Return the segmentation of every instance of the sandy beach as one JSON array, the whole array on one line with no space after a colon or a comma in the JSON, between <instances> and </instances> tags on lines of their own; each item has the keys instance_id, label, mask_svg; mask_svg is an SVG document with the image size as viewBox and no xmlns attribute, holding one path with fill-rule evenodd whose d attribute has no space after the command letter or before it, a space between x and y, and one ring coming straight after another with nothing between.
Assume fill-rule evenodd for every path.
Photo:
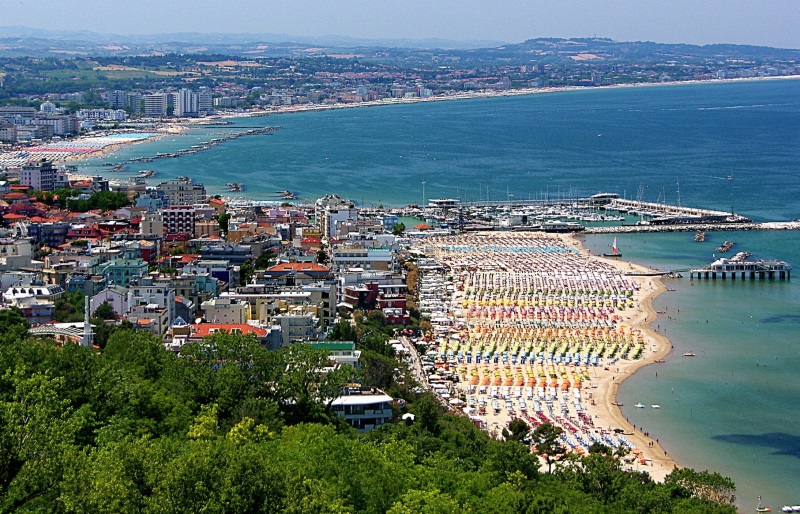
<instances>
[{"instance_id":1,"label":"sandy beach","mask_svg":"<svg viewBox=\"0 0 800 514\"><path fill-rule=\"evenodd\" d=\"M446 401L481 422L489 432L498 436L512 419L519 418L536 425L547 421L562 427L574 452L583 454L592 442L633 447L626 463L626 469L647 471L653 479L662 481L677 465L656 442L629 424L615 402L618 385L642 366L650 365L670 352L670 341L650 329L648 322L656 319L651 300L666 288L652 270L624 261L591 256L572 235L487 233L436 239L424 243L426 254L447 265L455 277L455 291L448 310L454 322L450 331L439 330L437 374L458 373L460 381L446 391L432 382ZM589 364L589 353L601 356L598 363ZM573 349L572 363L569 351L562 361L563 349ZM598 284L607 291L619 291L608 295L598 291ZM467 398L466 406L459 403L458 396ZM542 349L550 354L542 360Z\"/></svg>"},{"instance_id":2,"label":"sandy beach","mask_svg":"<svg viewBox=\"0 0 800 514\"><path fill-rule=\"evenodd\" d=\"M601 400L595 405L594 414L598 414L601 425L624 428L626 432L632 432L629 438L648 458L652 459L652 465L646 469L655 480L661 481L678 465L657 442L633 427L627 420L617 405L617 392L621 383L642 367L649 365L659 365L654 361L662 359L670 353L672 346L668 339L651 328L650 323L656 319L657 314L652 305L652 300L667 289L659 276L647 276L654 270L621 259L592 257L615 267L623 273L633 273L644 275L636 278L642 282L642 287L635 295L637 306L636 310L627 314L626 321L641 331L646 342L645 351L642 358L638 360L618 363L610 372L599 373L596 380ZM564 235L564 240L580 249L581 253L589 254L576 238L570 235Z\"/></svg>"},{"instance_id":3,"label":"sandy beach","mask_svg":"<svg viewBox=\"0 0 800 514\"><path fill-rule=\"evenodd\" d=\"M0 168L7 167L11 168L22 166L28 162L46 159L56 163L71 163L93 158L102 158L124 147L131 145L155 140L172 135L183 133L189 129L190 124L176 123L170 122L148 128L147 131L136 131L129 128L114 130L107 130L79 136L71 139L52 142L17 148L11 151L0 153Z\"/></svg>"},{"instance_id":4,"label":"sandy beach","mask_svg":"<svg viewBox=\"0 0 800 514\"><path fill-rule=\"evenodd\" d=\"M770 80L800 79L800 74L790 76L780 76L722 79L631 83L627 84L615 84L591 87L581 86L550 86L497 90L477 90L456 92L425 98L418 97L400 98L392 98L350 103L310 104L252 109L245 112L225 112L216 114L204 119L230 119L267 116L300 112L307 112L392 105L411 104L442 101L449 101L548 94L565 92L645 87L658 87L684 85L713 84Z\"/></svg>"}]
</instances>

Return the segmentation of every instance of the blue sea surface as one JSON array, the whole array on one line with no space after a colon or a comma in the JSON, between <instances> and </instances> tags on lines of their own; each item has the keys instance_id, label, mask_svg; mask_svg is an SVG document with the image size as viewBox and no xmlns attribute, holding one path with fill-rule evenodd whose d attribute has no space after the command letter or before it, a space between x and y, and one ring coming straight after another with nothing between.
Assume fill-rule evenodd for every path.
<instances>
[{"instance_id":1,"label":"blue sea surface","mask_svg":"<svg viewBox=\"0 0 800 514\"><path fill-rule=\"evenodd\" d=\"M215 137L258 126L283 126L272 135L245 136L196 154L128 166L130 172L148 168L158 172L152 183L183 175L205 184L210 193L225 193L225 182L243 182L246 198L279 199L273 192L287 189L308 200L334 192L363 205L404 205L442 196L464 200L519 198L570 198L608 191L647 201L661 201L738 212L758 221L800 219L800 80L756 81L610 89L588 89L551 94L300 113L234 120L234 126L195 128L187 133L121 149L113 156L81 162L81 172L109 173L101 164L186 148ZM750 510L759 495L774 508L800 502L800 270L790 281L689 281L688 274L667 284L673 290L654 300L660 314L652 325L671 340L675 350L663 363L645 367L622 385L619 398L630 421L650 432L683 465L720 472L736 481L740 508ZM747 250L755 257L781 259L800 267L800 233L784 232L713 232L704 243L695 243L689 233L619 235L618 244L626 259L662 269L682 269L709 264L717 246L727 239L737 242L732 252ZM587 236L584 243L595 252L609 251L609 236ZM662 405L660 410L628 408L638 402ZM691 349L696 358L681 356Z\"/></svg>"}]
</instances>

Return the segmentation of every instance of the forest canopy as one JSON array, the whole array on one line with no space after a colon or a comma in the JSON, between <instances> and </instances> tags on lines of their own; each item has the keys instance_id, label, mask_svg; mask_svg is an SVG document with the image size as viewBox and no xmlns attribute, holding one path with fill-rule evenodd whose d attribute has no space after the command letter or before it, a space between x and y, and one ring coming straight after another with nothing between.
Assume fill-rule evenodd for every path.
<instances>
[{"instance_id":1,"label":"forest canopy","mask_svg":"<svg viewBox=\"0 0 800 514\"><path fill-rule=\"evenodd\" d=\"M328 355L303 344L270 352L246 336L217 333L202 344L187 344L178 355L166 349L157 337L141 331L119 330L112 334L103 350L27 339L25 323L10 310L0 315L0 512L233 512L507 513L610 512L734 513L731 482L716 474L678 470L664 484L653 483L646 474L625 472L611 453L600 448L585 458L561 460L550 473L522 442L493 440L464 417L449 415L431 394L418 395L407 404L417 419L412 423L401 420L360 435L330 410L330 397L355 378L352 371L318 372Z\"/></svg>"}]
</instances>

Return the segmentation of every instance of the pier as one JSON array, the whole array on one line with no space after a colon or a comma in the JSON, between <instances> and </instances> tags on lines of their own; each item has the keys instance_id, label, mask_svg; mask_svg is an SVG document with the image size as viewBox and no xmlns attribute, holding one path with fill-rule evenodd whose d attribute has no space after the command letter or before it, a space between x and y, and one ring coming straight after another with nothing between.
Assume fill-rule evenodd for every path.
<instances>
[{"instance_id":1,"label":"pier","mask_svg":"<svg viewBox=\"0 0 800 514\"><path fill-rule=\"evenodd\" d=\"M722 231L778 230L800 230L800 222L795 221L791 222L742 223L709 223L662 225L632 225L610 226L595 226L585 227L584 233L589 234L608 234L641 233L684 232L692 232L701 231L705 232Z\"/></svg>"},{"instance_id":2,"label":"pier","mask_svg":"<svg viewBox=\"0 0 800 514\"><path fill-rule=\"evenodd\" d=\"M730 212L661 203L656 203L616 198L606 205L606 209L628 212L632 214L641 212L658 214L651 222L658 222L659 218L677 223L687 220L684 222L695 222L704 220L735 223L746 223L751 220L743 216Z\"/></svg>"}]
</instances>

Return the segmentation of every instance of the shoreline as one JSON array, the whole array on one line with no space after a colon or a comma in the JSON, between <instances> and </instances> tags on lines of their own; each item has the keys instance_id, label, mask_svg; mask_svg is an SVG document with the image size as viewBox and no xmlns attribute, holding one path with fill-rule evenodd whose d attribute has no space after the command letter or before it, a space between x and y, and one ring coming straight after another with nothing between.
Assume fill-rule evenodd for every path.
<instances>
[{"instance_id":1,"label":"shoreline","mask_svg":"<svg viewBox=\"0 0 800 514\"><path fill-rule=\"evenodd\" d=\"M194 128L200 128L217 120L227 121L240 119L297 113L414 104L433 102L512 97L580 91L598 91L602 90L691 85L758 82L763 81L800 79L800 75L762 77L656 82L643 82L602 86L548 86L536 88L523 88L498 91L490 90L481 90L424 98L397 98L351 103L340 103L321 105L304 105L254 110L239 113L223 112L200 118L181 118L157 123L151 131L159 133L149 138L131 142L122 142L105 147L90 153L79 153L53 159L54 163L67 162L72 163L106 155L129 145L159 140L170 135L182 134ZM133 129L127 128L118 130L108 129L105 134L115 134L129 132ZM73 139L77 141L100 136L87 134Z\"/></svg>"},{"instance_id":2,"label":"shoreline","mask_svg":"<svg viewBox=\"0 0 800 514\"><path fill-rule=\"evenodd\" d=\"M397 98L349 103L339 103L324 105L313 105L270 108L238 113L220 113L201 119L221 119L226 120L286 114L301 112L311 112L368 107L374 107L394 105L403 105L433 102L466 100L486 98L497 98L559 93L575 91L591 91L648 87L733 83L744 83L773 80L783 80L800 79L800 75L754 77L742 78L694 80L658 82L641 82L600 86L546 86L534 88L530 87L497 91L493 90L481 90L437 96L433 96L429 98ZM199 122L189 124L203 125Z\"/></svg>"},{"instance_id":3,"label":"shoreline","mask_svg":"<svg viewBox=\"0 0 800 514\"><path fill-rule=\"evenodd\" d=\"M619 385L636 371L666 356L671 350L670 340L652 330L649 324L656 316L651 300L667 288L657 277L638 277L651 270L637 264L607 259L592 254L571 234L519 233L490 233L483 240L480 233L432 239L423 244L427 255L448 267L455 293L445 303L452 329L436 331L436 372L429 377L433 388L455 408L465 404L452 398L469 398L467 413L472 419L475 406L481 405L476 420L494 437L501 437L502 430L514 419L523 419L531 428L549 422L564 429L564 441L578 454L586 454L591 440L612 446L633 445L631 453L623 459L623 469L646 472L655 481L662 482L679 464L643 429L628 422L616 402ZM588 364L589 352L613 342L610 355L600 349L601 363ZM460 379L442 391L441 376L455 373ZM586 292L596 287L598 277L607 286L599 296ZM523 356L536 345L540 358L526 362ZM551 253L548 240L560 242L554 247L575 250ZM611 300L624 291L629 291L622 303ZM570 360L570 352L581 352L580 360ZM524 397L533 402L533 411L525 408ZM471 361L470 355L482 355L486 360ZM547 359L542 362L542 351L549 352ZM520 247L545 249L530 252ZM506 401L505 410L498 405ZM566 361L560 358L566 350Z\"/></svg>"},{"instance_id":4,"label":"shoreline","mask_svg":"<svg viewBox=\"0 0 800 514\"><path fill-rule=\"evenodd\" d=\"M652 471L648 470L654 480L662 481L673 469L683 467L660 445L660 441L646 436L640 429L629 422L618 405L617 398L619 387L626 379L631 377L640 369L653 364L667 356L672 350L672 344L667 337L653 330L651 323L657 318L658 314L652 304L653 300L667 290L660 276L648 276L637 294L637 307L633 315L625 317L633 327L641 330L645 340L645 350L642 359L625 362L615 367L620 375L604 376L598 382L598 390L602 390L602 400L597 404L601 420L607 420L608 424L619 426L634 434L629 437L643 453L653 461ZM623 273L633 271L643 273L653 271L646 267L629 261L606 258L591 253L584 246L582 241L572 234L564 234L562 240L573 245L583 254L613 266ZM655 351L650 350L655 344Z\"/></svg>"}]
</instances>

